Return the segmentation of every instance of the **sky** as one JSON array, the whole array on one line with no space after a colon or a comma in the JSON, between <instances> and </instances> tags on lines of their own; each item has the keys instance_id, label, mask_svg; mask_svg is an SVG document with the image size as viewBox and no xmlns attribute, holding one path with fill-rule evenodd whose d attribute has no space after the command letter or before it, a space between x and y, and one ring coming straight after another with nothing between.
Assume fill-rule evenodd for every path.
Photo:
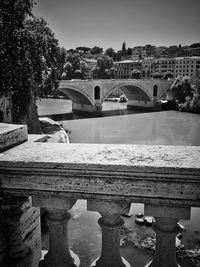
<instances>
[{"instance_id":1,"label":"sky","mask_svg":"<svg viewBox=\"0 0 200 267\"><path fill-rule=\"evenodd\" d=\"M104 50L110 47L114 48L116 51L121 49L124 40L127 47L150 44L158 46L182 45L189 45L193 43L200 42L200 0L34 0L37 4L34 6L33 13L35 16L42 17L49 23L49 27L53 30L57 39L59 40L59 44L67 49L75 48L79 46L83 46L92 47L96 45L102 47Z\"/></svg>"}]
</instances>

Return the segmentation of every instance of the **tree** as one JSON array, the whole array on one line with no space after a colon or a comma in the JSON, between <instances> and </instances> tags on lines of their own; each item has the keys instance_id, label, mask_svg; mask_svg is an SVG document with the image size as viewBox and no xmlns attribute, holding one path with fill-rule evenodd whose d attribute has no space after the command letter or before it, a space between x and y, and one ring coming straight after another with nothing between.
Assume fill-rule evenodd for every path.
<instances>
[{"instance_id":1,"label":"tree","mask_svg":"<svg viewBox=\"0 0 200 267\"><path fill-rule=\"evenodd\" d=\"M46 87L52 88L54 84L51 79L56 79L58 73L57 58L59 55L59 51L58 42L55 38L53 33L48 27L46 22L42 19L37 19L32 16L33 1L31 0L24 1L16 0L6 0L1 2L0 23L0 70L0 83L1 93L12 96L13 112L13 122L18 123L24 123L28 125L28 129L30 133L40 133L40 128L35 100Z\"/></svg>"},{"instance_id":2,"label":"tree","mask_svg":"<svg viewBox=\"0 0 200 267\"><path fill-rule=\"evenodd\" d=\"M193 90L189 77L178 77L174 82L171 87L170 90L171 96L180 103L184 103L186 101L186 97L192 98L193 96Z\"/></svg>"},{"instance_id":3,"label":"tree","mask_svg":"<svg viewBox=\"0 0 200 267\"><path fill-rule=\"evenodd\" d=\"M105 55L106 55L114 59L113 60L117 59L116 58L116 53L114 49L112 48L108 48L107 50L106 48Z\"/></svg>"},{"instance_id":4,"label":"tree","mask_svg":"<svg viewBox=\"0 0 200 267\"><path fill-rule=\"evenodd\" d=\"M95 70L93 71L94 73L94 77L97 78L102 79L106 79L113 78L115 73L115 69L113 63L113 59L110 57L106 55L101 55L97 60L97 66Z\"/></svg>"},{"instance_id":5,"label":"tree","mask_svg":"<svg viewBox=\"0 0 200 267\"><path fill-rule=\"evenodd\" d=\"M60 76L61 72L63 68L63 64L65 61L66 53L66 49L62 48L62 50L58 45L58 41L55 37L53 32L49 27L47 22L42 18L36 18L34 17L25 21L25 28L33 35L35 35L35 45L37 49L33 58L31 58L33 63L38 64L40 59L42 59L42 64L39 69L35 64L35 69L39 74L41 70L42 78L38 84L38 95L35 96L46 96L52 93L57 86L57 81Z\"/></svg>"},{"instance_id":6,"label":"tree","mask_svg":"<svg viewBox=\"0 0 200 267\"><path fill-rule=\"evenodd\" d=\"M86 53L90 51L92 49L88 47L84 47L80 46L81 47L76 47L76 51Z\"/></svg>"},{"instance_id":7,"label":"tree","mask_svg":"<svg viewBox=\"0 0 200 267\"><path fill-rule=\"evenodd\" d=\"M127 55L130 56L132 55L132 49L129 47L127 50Z\"/></svg>"},{"instance_id":8,"label":"tree","mask_svg":"<svg viewBox=\"0 0 200 267\"><path fill-rule=\"evenodd\" d=\"M163 79L167 80L169 78L173 78L174 76L172 72L168 71L163 74Z\"/></svg>"},{"instance_id":9,"label":"tree","mask_svg":"<svg viewBox=\"0 0 200 267\"><path fill-rule=\"evenodd\" d=\"M64 71L64 66L66 62L67 52L67 51L63 46L61 49L60 47L60 51L59 55L60 54L58 62L58 68L60 72L61 75Z\"/></svg>"},{"instance_id":10,"label":"tree","mask_svg":"<svg viewBox=\"0 0 200 267\"><path fill-rule=\"evenodd\" d=\"M84 61L82 61L84 60L80 61L80 70L82 74L81 80L82 79L84 79L85 75L86 72L89 68L88 64Z\"/></svg>"},{"instance_id":11,"label":"tree","mask_svg":"<svg viewBox=\"0 0 200 267\"><path fill-rule=\"evenodd\" d=\"M122 45L122 56L124 56L124 58L127 54L126 46L126 42L124 41Z\"/></svg>"},{"instance_id":12,"label":"tree","mask_svg":"<svg viewBox=\"0 0 200 267\"><path fill-rule=\"evenodd\" d=\"M189 46L192 48L200 48L200 43L194 43Z\"/></svg>"},{"instance_id":13,"label":"tree","mask_svg":"<svg viewBox=\"0 0 200 267\"><path fill-rule=\"evenodd\" d=\"M134 79L140 79L141 77L141 72L139 70L135 69L131 72L131 78Z\"/></svg>"},{"instance_id":14,"label":"tree","mask_svg":"<svg viewBox=\"0 0 200 267\"><path fill-rule=\"evenodd\" d=\"M97 54L101 54L103 51L103 49L97 46L94 46L90 51L91 54L93 55Z\"/></svg>"},{"instance_id":15,"label":"tree","mask_svg":"<svg viewBox=\"0 0 200 267\"><path fill-rule=\"evenodd\" d=\"M83 64L86 62L82 62L81 64L81 58L79 53L71 53L71 52L67 54L66 58L66 62L64 65L63 69L62 78L65 79L69 80L75 78L83 79L83 72L85 72L87 68L87 64Z\"/></svg>"},{"instance_id":16,"label":"tree","mask_svg":"<svg viewBox=\"0 0 200 267\"><path fill-rule=\"evenodd\" d=\"M62 78L62 79L71 80L73 77L73 70L72 63L68 62L67 61L64 65L63 69Z\"/></svg>"},{"instance_id":17,"label":"tree","mask_svg":"<svg viewBox=\"0 0 200 267\"><path fill-rule=\"evenodd\" d=\"M122 50L118 50L120 51L117 51L116 56L116 61L120 61L122 58Z\"/></svg>"}]
</instances>

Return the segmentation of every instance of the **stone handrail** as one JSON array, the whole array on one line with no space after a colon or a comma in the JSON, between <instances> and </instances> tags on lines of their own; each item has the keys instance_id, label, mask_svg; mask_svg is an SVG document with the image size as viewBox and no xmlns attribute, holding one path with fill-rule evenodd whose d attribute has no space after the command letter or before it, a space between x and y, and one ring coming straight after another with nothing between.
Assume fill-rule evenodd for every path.
<instances>
[{"instance_id":1,"label":"stone handrail","mask_svg":"<svg viewBox=\"0 0 200 267\"><path fill-rule=\"evenodd\" d=\"M25 142L0 154L0 175L1 193L6 196L11 193L17 196L32 196L32 206L45 208L48 213L47 219L50 233L50 249L40 266L69 266L74 262L75 266L79 266L77 259L68 247L67 230L67 224L70 218L69 211L77 199L88 199L88 210L97 211L103 216L98 222L102 228L102 252L100 258L92 265L99 267L104 266L111 267L131 266L120 256L119 245L119 232L122 225L121 214L128 213L131 203L145 203L145 215L154 216L156 220L155 229L157 235L156 252L153 260L148 266L154 267L177 266L175 254L175 236L178 230L177 223L179 219L190 219L190 207L200 207L200 148L196 146L158 146L136 145L86 144L74 144Z\"/></svg>"},{"instance_id":2,"label":"stone handrail","mask_svg":"<svg viewBox=\"0 0 200 267\"><path fill-rule=\"evenodd\" d=\"M43 195L52 193L56 196L64 194L66 196L89 199L92 193L93 198L108 198L113 197L117 200L147 202L169 204L176 204L194 206L199 206L200 202L200 148L196 146L157 146L135 145L83 144L43 143L33 143L27 142L23 144L5 152L1 155L0 162L0 168L1 188L7 191L28 195L32 192L31 195Z\"/></svg>"}]
</instances>

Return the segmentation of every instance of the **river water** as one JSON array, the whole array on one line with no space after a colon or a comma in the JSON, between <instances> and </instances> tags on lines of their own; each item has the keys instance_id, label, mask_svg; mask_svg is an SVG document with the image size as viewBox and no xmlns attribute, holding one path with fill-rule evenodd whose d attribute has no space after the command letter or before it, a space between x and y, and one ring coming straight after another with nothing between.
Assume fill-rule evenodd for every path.
<instances>
[{"instance_id":1,"label":"river water","mask_svg":"<svg viewBox=\"0 0 200 267\"><path fill-rule=\"evenodd\" d=\"M175 111L151 112L145 112L127 111L125 103L111 102L105 102L103 106L103 113L102 117L87 117L73 115L71 101L62 99L44 99L38 102L38 112L40 116L47 116L61 123L66 130L70 132L70 142L75 143L109 143L140 144L173 145L185 145L200 146L200 114L183 113ZM72 211L72 219L70 225L70 244L75 252L77 252L81 259L81 267L87 266L99 255L101 247L101 230L96 222L99 217L99 213L89 212L86 211L86 201L79 201ZM185 226L186 230L181 241L188 248L200 247L200 209L196 208L192 208L191 217L191 221L180 221ZM142 266L149 261L150 257L148 253L139 250L130 244L122 249L122 255L133 265L138 267ZM125 218L126 225L135 232L142 231L147 232L152 230L142 228L134 224L134 215L140 212L143 212L143 204L133 204L129 213L133 215L130 219ZM187 267L196 265L184 261L181 265Z\"/></svg>"}]
</instances>

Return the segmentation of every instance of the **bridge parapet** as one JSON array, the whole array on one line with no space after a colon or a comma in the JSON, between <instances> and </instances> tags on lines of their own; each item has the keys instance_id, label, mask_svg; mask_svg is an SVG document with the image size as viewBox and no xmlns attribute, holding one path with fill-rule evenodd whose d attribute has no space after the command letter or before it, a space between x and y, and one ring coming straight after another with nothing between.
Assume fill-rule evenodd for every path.
<instances>
[{"instance_id":1,"label":"bridge parapet","mask_svg":"<svg viewBox=\"0 0 200 267\"><path fill-rule=\"evenodd\" d=\"M10 193L15 200L22 199L22 196L32 196L32 206L45 208L48 212L47 219L50 229L50 248L40 266L68 266L74 261L76 267L80 264L77 258L69 249L67 235L67 224L70 218L69 211L77 199L86 199L88 204L88 210L97 211L103 216L98 222L102 228L102 251L99 259L94 265L99 266L113 266L113 256L118 266L122 266L122 260L126 266L130 266L120 255L119 235L122 224L121 214L128 213L131 203L144 203L146 215L154 216L156 220L157 245L153 262L156 267L166 267L166 259L172 266L177 267L175 253L175 237L178 230L177 223L179 219L190 219L190 207L200 207L200 148L196 146L156 146L134 145L88 144L71 144L26 142L0 154L0 168L1 196L6 199ZM22 246L22 239L20 240L21 246L12 248L15 252L19 250L25 251L22 258L30 257L29 250ZM0 263L4 260L6 254L4 250L0 250ZM0 246L5 242L0 239ZM30 267L31 263L23 266Z\"/></svg>"}]
</instances>

